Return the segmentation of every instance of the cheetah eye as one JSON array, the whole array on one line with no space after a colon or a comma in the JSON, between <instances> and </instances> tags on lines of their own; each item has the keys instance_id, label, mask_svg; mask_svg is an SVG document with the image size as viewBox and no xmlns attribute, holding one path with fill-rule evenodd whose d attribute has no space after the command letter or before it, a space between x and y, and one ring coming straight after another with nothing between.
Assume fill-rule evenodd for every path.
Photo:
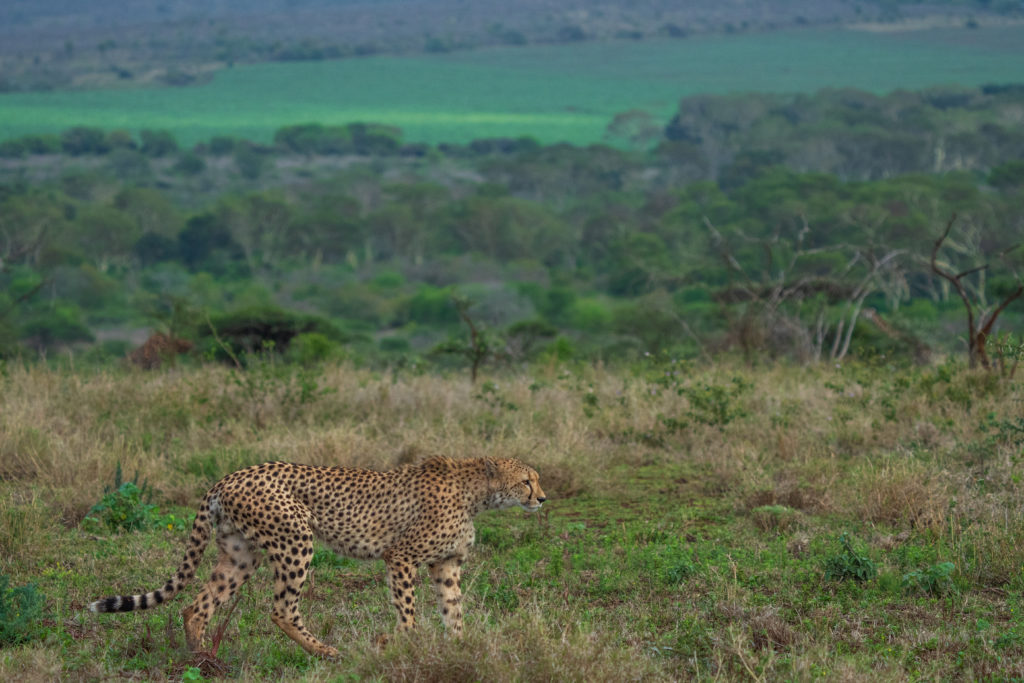
<instances>
[{"instance_id":1,"label":"cheetah eye","mask_svg":"<svg viewBox=\"0 0 1024 683\"><path fill-rule=\"evenodd\" d=\"M528 479L522 481L522 484L529 486L530 485L530 481Z\"/></svg>"}]
</instances>

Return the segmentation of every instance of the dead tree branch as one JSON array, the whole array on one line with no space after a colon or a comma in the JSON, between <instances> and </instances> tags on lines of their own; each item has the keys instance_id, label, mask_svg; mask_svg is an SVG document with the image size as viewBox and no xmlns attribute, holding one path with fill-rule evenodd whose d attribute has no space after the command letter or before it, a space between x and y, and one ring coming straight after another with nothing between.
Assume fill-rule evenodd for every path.
<instances>
[{"instance_id":1,"label":"dead tree branch","mask_svg":"<svg viewBox=\"0 0 1024 683\"><path fill-rule=\"evenodd\" d=\"M934 243L930 260L932 271L949 282L957 292L964 304L966 311L967 336L969 367L974 368L980 364L985 370L993 370L987 351L987 343L998 317L1010 304L1024 293L1024 283L1017 277L1017 288L1011 292L993 309L975 312L975 304L968 294L963 279L972 274L985 271L990 265L985 264L954 274L938 265L938 253L949 235L956 219L955 212L950 218L943 233ZM1000 256L1004 256L1020 244L1000 252Z\"/></svg>"}]
</instances>

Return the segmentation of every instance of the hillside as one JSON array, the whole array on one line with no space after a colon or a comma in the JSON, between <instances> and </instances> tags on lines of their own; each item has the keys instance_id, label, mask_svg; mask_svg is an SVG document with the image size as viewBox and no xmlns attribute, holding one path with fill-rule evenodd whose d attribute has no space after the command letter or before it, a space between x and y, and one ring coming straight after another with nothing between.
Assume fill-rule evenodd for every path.
<instances>
[{"instance_id":1,"label":"hillside","mask_svg":"<svg viewBox=\"0 0 1024 683\"><path fill-rule=\"evenodd\" d=\"M1004 2L908 2L833 0L809 3L797 0L768 0L764 2L709 0L682 3L665 0L623 3L604 0L524 0L512 3L495 0L386 0L382 2L310 0L266 0L244 3L146 0L129 4L103 0L86 4L54 0L11 0L0 7L0 92L154 84L182 86L206 79L211 72L232 64L282 60L318 60L386 53L445 52L483 46L685 37L698 34L766 31L782 28L876 22L887 25L921 17L938 23L1001 22L1019 15L1020 6Z\"/></svg>"}]
</instances>

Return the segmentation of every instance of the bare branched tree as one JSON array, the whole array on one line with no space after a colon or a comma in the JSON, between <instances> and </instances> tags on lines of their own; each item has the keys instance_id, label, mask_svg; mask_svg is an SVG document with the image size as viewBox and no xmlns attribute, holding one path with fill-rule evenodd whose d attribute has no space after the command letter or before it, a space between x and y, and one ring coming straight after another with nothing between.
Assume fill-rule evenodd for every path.
<instances>
[{"instance_id":1,"label":"bare branched tree","mask_svg":"<svg viewBox=\"0 0 1024 683\"><path fill-rule=\"evenodd\" d=\"M827 340L832 340L827 354L830 360L840 360L848 354L856 324L861 315L865 300L873 293L884 291L890 296L898 296L899 283L904 282L903 259L907 251L901 249L879 250L872 246L858 246L843 244L814 248L804 246L811 229L805 217L801 216L801 226L795 236L788 239L777 233L767 238L752 238L737 230L737 235L746 243L759 246L764 254L764 267L759 277L752 276L735 257L723 236L705 215L703 221L728 269L738 276L737 289L753 305L749 308L743 326L773 327L781 324L802 339L803 349L798 351L807 359L817 361L824 357ZM802 305L808 295L825 291L827 298L844 301L838 321L830 324L826 305L821 302L810 326L782 310L785 304ZM827 274L813 273L799 274L798 263L802 259L821 254L844 254L845 264ZM747 354L751 351L746 342L741 341Z\"/></svg>"},{"instance_id":2,"label":"bare branched tree","mask_svg":"<svg viewBox=\"0 0 1024 683\"><path fill-rule=\"evenodd\" d=\"M998 304L994 306L977 293L972 296L965 278L975 274L980 275L989 269L988 263L955 273L939 264L938 253L947 239L956 220L956 214L952 214L942 235L935 241L931 254L931 268L934 273L949 282L963 301L966 311L967 339L969 365L972 369L979 365L987 370L993 370L993 365L988 356L987 344L999 316L1010 304L1024 293L1024 284L1018 274L1014 273L1017 287L1006 295ZM999 253L999 257L1004 257L1021 246L1019 243Z\"/></svg>"}]
</instances>

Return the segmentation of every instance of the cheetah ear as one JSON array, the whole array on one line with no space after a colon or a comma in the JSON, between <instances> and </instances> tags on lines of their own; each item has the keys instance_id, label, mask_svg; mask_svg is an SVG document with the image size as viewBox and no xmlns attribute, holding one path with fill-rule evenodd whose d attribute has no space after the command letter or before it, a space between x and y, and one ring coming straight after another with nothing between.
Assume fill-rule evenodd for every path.
<instances>
[{"instance_id":1,"label":"cheetah ear","mask_svg":"<svg viewBox=\"0 0 1024 683\"><path fill-rule=\"evenodd\" d=\"M488 479L495 479L498 475L498 467L496 461L490 458L485 458L483 459L485 470L485 472Z\"/></svg>"}]
</instances>

